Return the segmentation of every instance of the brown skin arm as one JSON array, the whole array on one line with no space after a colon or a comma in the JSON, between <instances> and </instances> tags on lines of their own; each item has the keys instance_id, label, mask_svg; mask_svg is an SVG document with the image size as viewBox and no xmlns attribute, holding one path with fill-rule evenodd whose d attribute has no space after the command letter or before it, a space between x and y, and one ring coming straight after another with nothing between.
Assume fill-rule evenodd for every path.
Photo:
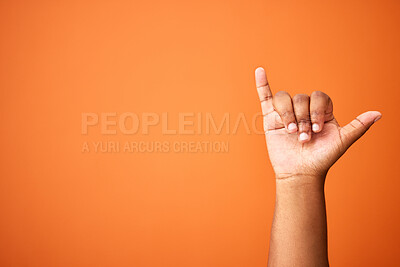
<instances>
[{"instance_id":1,"label":"brown skin arm","mask_svg":"<svg viewBox=\"0 0 400 267\"><path fill-rule=\"evenodd\" d=\"M343 127L339 125L333 114L333 104L329 96L319 91L313 92L310 96L303 94L296 95L292 97L287 92L281 91L273 95L268 82L264 69L258 68L256 72L256 84L264 117L264 129L266 133L266 141L270 160L276 174L276 198L274 218L272 225L268 266L329 266L327 248L327 231L324 186L326 175L329 169L346 151L359 138L382 116L376 111L365 112Z\"/></svg>"},{"instance_id":2,"label":"brown skin arm","mask_svg":"<svg viewBox=\"0 0 400 267\"><path fill-rule=\"evenodd\" d=\"M329 266L328 262L327 247L327 232L325 202L323 184L321 181L325 178L321 177L298 176L285 179L280 179L276 181L276 200L274 217L271 234L269 260L268 262L269 266Z\"/></svg>"}]
</instances>

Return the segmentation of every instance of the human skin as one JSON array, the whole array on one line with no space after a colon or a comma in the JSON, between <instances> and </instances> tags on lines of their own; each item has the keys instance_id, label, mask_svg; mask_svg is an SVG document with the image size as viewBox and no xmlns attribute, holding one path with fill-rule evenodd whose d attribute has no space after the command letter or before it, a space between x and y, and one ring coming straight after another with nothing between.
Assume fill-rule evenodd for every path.
<instances>
[{"instance_id":1,"label":"human skin","mask_svg":"<svg viewBox=\"0 0 400 267\"><path fill-rule=\"evenodd\" d=\"M255 72L256 84L264 119L264 127L269 157L276 176L276 199L274 217L271 232L268 266L329 266L327 248L327 229L324 190L325 179L329 169L353 143L361 137L382 115L376 111L369 111L360 115L348 124L342 127L338 123L334 117L332 100L324 93L319 91L313 92L310 96L302 94L291 97L288 93L283 91L272 94L265 72L263 68L257 68Z\"/></svg>"}]
</instances>

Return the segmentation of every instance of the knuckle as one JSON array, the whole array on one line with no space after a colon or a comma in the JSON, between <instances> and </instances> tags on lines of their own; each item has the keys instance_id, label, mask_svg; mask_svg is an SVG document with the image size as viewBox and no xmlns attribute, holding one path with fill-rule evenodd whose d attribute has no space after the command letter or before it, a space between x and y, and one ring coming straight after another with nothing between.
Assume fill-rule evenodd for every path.
<instances>
[{"instance_id":1,"label":"knuckle","mask_svg":"<svg viewBox=\"0 0 400 267\"><path fill-rule=\"evenodd\" d=\"M312 110L310 116L313 118L320 118L324 116L325 114L326 113L322 110Z\"/></svg>"},{"instance_id":2,"label":"knuckle","mask_svg":"<svg viewBox=\"0 0 400 267\"><path fill-rule=\"evenodd\" d=\"M293 97L293 101L297 103L297 102L301 102L308 101L309 97L308 95L304 94L297 94Z\"/></svg>"},{"instance_id":3,"label":"knuckle","mask_svg":"<svg viewBox=\"0 0 400 267\"><path fill-rule=\"evenodd\" d=\"M365 128L363 127L368 127L359 119L357 118L353 120L353 124L354 123L358 124L358 127Z\"/></svg>"},{"instance_id":4,"label":"knuckle","mask_svg":"<svg viewBox=\"0 0 400 267\"><path fill-rule=\"evenodd\" d=\"M277 91L279 92L275 93L275 97L280 97L284 96L289 95L286 91Z\"/></svg>"},{"instance_id":5,"label":"knuckle","mask_svg":"<svg viewBox=\"0 0 400 267\"><path fill-rule=\"evenodd\" d=\"M285 111L284 111L280 113L280 116L283 118L289 118L294 117L294 112L289 110Z\"/></svg>"},{"instance_id":6,"label":"knuckle","mask_svg":"<svg viewBox=\"0 0 400 267\"><path fill-rule=\"evenodd\" d=\"M304 119L300 119L299 118L298 123L301 124L305 125L310 124L311 120L308 118L302 118Z\"/></svg>"},{"instance_id":7,"label":"knuckle","mask_svg":"<svg viewBox=\"0 0 400 267\"><path fill-rule=\"evenodd\" d=\"M314 97L328 97L327 94L323 93L325 92L319 91L315 91L313 92L312 92L311 96Z\"/></svg>"},{"instance_id":8,"label":"knuckle","mask_svg":"<svg viewBox=\"0 0 400 267\"><path fill-rule=\"evenodd\" d=\"M325 103L329 103L331 100L329 96L330 95L328 95L325 93L321 91L315 91L311 94L311 98L322 98L326 100L327 102Z\"/></svg>"}]
</instances>

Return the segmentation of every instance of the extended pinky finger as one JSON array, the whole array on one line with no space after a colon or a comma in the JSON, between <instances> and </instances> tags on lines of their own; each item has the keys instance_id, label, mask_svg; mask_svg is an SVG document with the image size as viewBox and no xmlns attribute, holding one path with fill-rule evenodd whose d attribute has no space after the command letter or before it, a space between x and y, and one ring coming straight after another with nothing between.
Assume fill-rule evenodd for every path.
<instances>
[{"instance_id":1,"label":"extended pinky finger","mask_svg":"<svg viewBox=\"0 0 400 267\"><path fill-rule=\"evenodd\" d=\"M273 98L272 94L267 78L265 71L263 68L260 67L255 70L255 77L256 85L261 105L263 115L267 114L273 111L272 98Z\"/></svg>"}]
</instances>

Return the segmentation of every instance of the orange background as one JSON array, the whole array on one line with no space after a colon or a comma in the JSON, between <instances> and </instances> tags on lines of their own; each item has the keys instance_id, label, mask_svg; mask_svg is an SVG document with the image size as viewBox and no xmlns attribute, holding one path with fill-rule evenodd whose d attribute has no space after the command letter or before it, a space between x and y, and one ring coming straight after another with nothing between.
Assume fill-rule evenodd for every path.
<instances>
[{"instance_id":1,"label":"orange background","mask_svg":"<svg viewBox=\"0 0 400 267\"><path fill-rule=\"evenodd\" d=\"M333 98L337 120L343 125L366 110L380 110L384 117L331 169L326 185L329 237L329 255L332 266L395 266L399 261L400 216L399 211L399 125L397 112L400 80L400 1L10 1L2 0L0 4L0 86L1 90L0 233L0 266L265 266L274 204L274 178L262 135L248 135L242 130L237 135L164 136L157 130L146 136L101 136L96 128L87 136L81 135L81 113L86 112L211 112L221 116L224 112L253 114L261 110L253 79L253 70L260 65L266 66L272 90L288 90L292 94L323 90ZM82 142L108 140L229 140L229 153L81 153Z\"/></svg>"}]
</instances>

